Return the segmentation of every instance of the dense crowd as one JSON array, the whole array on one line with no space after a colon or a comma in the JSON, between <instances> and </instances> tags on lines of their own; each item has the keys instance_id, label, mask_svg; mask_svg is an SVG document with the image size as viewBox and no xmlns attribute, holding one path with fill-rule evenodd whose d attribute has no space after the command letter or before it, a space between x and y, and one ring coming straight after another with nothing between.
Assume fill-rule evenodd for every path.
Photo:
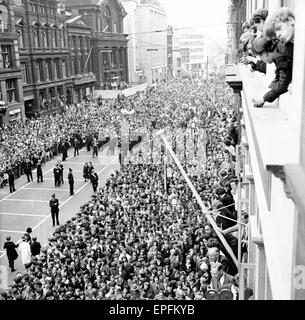
<instances>
[{"instance_id":1,"label":"dense crowd","mask_svg":"<svg viewBox=\"0 0 305 320\"><path fill-rule=\"evenodd\" d=\"M40 255L32 257L32 263L24 275L18 274L9 292L2 295L3 299L61 299L65 300L104 299L154 299L203 300L212 289L217 291L226 290L237 299L238 279L236 267L196 202L191 191L174 164L165 188L163 172L164 146L159 140L155 147L160 148L160 159L143 160L139 153L148 154L151 147L149 143L144 143L134 151L128 162L121 169L110 176L106 183L80 210L73 218L57 229ZM196 117L197 124L205 133L206 168L201 172L188 172L194 185L213 215L222 233L236 224L235 196L231 186L239 180L234 176L235 146L238 141L238 131L235 113L231 106L232 94L222 81L206 81L196 77L186 77L167 82L148 94L141 94L132 98L121 98L115 102L99 101L99 109L92 103L82 110L74 110L75 115L85 111L86 115L77 129L81 131L94 118L101 123L108 123L107 130L115 129L122 116L128 120L129 130L140 129L147 138L157 129L164 128L170 131L189 128ZM237 239L230 232L224 236L237 255ZM62 129L73 135L72 122ZM71 109L65 116L73 116Z\"/></svg>"}]
</instances>

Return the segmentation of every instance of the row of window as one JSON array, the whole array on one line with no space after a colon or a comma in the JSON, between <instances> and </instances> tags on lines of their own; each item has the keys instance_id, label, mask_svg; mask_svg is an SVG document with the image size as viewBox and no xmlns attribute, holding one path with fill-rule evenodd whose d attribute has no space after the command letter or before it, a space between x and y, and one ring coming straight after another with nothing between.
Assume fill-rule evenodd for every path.
<instances>
[{"instance_id":1,"label":"row of window","mask_svg":"<svg viewBox=\"0 0 305 320\"><path fill-rule=\"evenodd\" d=\"M12 55L11 54L11 46L7 45L1 45L0 48L0 69L8 69L13 67Z\"/></svg>"},{"instance_id":2,"label":"row of window","mask_svg":"<svg viewBox=\"0 0 305 320\"><path fill-rule=\"evenodd\" d=\"M8 21L9 17L7 8L6 7L6 6L0 4L0 33L7 32L8 32Z\"/></svg>"},{"instance_id":3,"label":"row of window","mask_svg":"<svg viewBox=\"0 0 305 320\"><path fill-rule=\"evenodd\" d=\"M32 36L34 47L35 48L39 48L41 47L46 48L50 48L52 43L52 48L58 48L59 44L61 48L67 47L66 46L66 41L65 37L62 32L56 33L58 32L53 32L49 33L45 31L36 31L36 30L32 32ZM17 32L18 44L19 48L24 48L24 32L22 29L18 29Z\"/></svg>"},{"instance_id":4,"label":"row of window","mask_svg":"<svg viewBox=\"0 0 305 320\"><path fill-rule=\"evenodd\" d=\"M191 48L190 51L192 53L204 52L204 48Z\"/></svg>"},{"instance_id":5,"label":"row of window","mask_svg":"<svg viewBox=\"0 0 305 320\"><path fill-rule=\"evenodd\" d=\"M204 59L204 55L191 55L191 57L189 58L194 59Z\"/></svg>"},{"instance_id":6,"label":"row of window","mask_svg":"<svg viewBox=\"0 0 305 320\"><path fill-rule=\"evenodd\" d=\"M17 101L16 88L16 84L17 80L15 79L9 79L5 80L6 93L7 99L6 97L7 102L13 102ZM0 88L0 99L1 101L5 99L4 98L1 91L1 85Z\"/></svg>"},{"instance_id":7,"label":"row of window","mask_svg":"<svg viewBox=\"0 0 305 320\"><path fill-rule=\"evenodd\" d=\"M180 46L204 46L204 42L202 41L196 41L192 42L180 42Z\"/></svg>"},{"instance_id":8,"label":"row of window","mask_svg":"<svg viewBox=\"0 0 305 320\"><path fill-rule=\"evenodd\" d=\"M204 39L204 34L183 34L179 35L179 38L182 39Z\"/></svg>"},{"instance_id":9,"label":"row of window","mask_svg":"<svg viewBox=\"0 0 305 320\"><path fill-rule=\"evenodd\" d=\"M52 16L54 16L56 14L56 10L55 7L46 6L42 5L39 5L36 3L31 2L29 6L29 11L33 12L34 13L38 12L38 13L42 14L46 14Z\"/></svg>"},{"instance_id":10,"label":"row of window","mask_svg":"<svg viewBox=\"0 0 305 320\"><path fill-rule=\"evenodd\" d=\"M55 59L53 63L50 59L43 62L42 60L38 60L36 61L34 66L36 70L37 82L40 82L54 80L64 78L68 77L67 76L67 69L66 60ZM23 83L27 83L26 84L30 83L30 82L28 74L28 70L26 62L21 62L22 77Z\"/></svg>"}]
</instances>

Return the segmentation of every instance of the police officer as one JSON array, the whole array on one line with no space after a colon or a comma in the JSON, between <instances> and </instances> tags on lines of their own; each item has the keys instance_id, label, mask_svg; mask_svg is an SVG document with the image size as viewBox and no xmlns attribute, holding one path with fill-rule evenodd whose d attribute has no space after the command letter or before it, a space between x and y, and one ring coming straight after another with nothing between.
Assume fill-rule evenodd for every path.
<instances>
[{"instance_id":1,"label":"police officer","mask_svg":"<svg viewBox=\"0 0 305 320\"><path fill-rule=\"evenodd\" d=\"M60 176L61 172L58 164L56 164L55 168L53 170L54 177L55 187L58 186L60 186Z\"/></svg>"},{"instance_id":2,"label":"police officer","mask_svg":"<svg viewBox=\"0 0 305 320\"><path fill-rule=\"evenodd\" d=\"M93 150L93 159L96 154L96 157L98 157L98 145L96 137L95 139L94 137L92 142Z\"/></svg>"},{"instance_id":3,"label":"police officer","mask_svg":"<svg viewBox=\"0 0 305 320\"><path fill-rule=\"evenodd\" d=\"M14 177L15 173L13 169L13 168L12 166L8 172L8 177L9 183L10 193L12 193L16 191L14 184Z\"/></svg>"},{"instance_id":4,"label":"police officer","mask_svg":"<svg viewBox=\"0 0 305 320\"><path fill-rule=\"evenodd\" d=\"M25 164L24 171L27 177L28 183L31 181L29 180L33 181L32 170L32 164L29 159L27 159Z\"/></svg>"},{"instance_id":5,"label":"police officer","mask_svg":"<svg viewBox=\"0 0 305 320\"><path fill-rule=\"evenodd\" d=\"M70 189L70 196L74 195L74 178L72 173L72 169L70 167L69 169L68 178Z\"/></svg>"},{"instance_id":6,"label":"police officer","mask_svg":"<svg viewBox=\"0 0 305 320\"><path fill-rule=\"evenodd\" d=\"M93 191L96 192L98 184L98 181L99 179L97 174L93 169L90 176L90 180L91 182L93 187Z\"/></svg>"},{"instance_id":7,"label":"police officer","mask_svg":"<svg viewBox=\"0 0 305 320\"><path fill-rule=\"evenodd\" d=\"M56 220L56 224L59 225L59 217L58 219L59 211L59 202L57 198L55 198L55 194L52 194L52 197L49 203L49 205L51 209L51 213L53 225L54 228L55 224L55 220Z\"/></svg>"},{"instance_id":8,"label":"police officer","mask_svg":"<svg viewBox=\"0 0 305 320\"><path fill-rule=\"evenodd\" d=\"M37 183L42 182L43 182L42 166L42 164L41 160L39 161L38 162L36 167L37 171Z\"/></svg>"},{"instance_id":9,"label":"police officer","mask_svg":"<svg viewBox=\"0 0 305 320\"><path fill-rule=\"evenodd\" d=\"M74 157L77 155L79 155L79 147L80 143L78 138L76 136L74 139Z\"/></svg>"}]
</instances>

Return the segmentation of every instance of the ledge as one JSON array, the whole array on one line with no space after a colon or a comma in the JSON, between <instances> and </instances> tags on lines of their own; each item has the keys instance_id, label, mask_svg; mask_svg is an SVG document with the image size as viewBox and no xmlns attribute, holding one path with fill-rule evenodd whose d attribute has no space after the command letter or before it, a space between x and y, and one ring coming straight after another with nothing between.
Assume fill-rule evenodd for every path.
<instances>
[{"instance_id":1,"label":"ledge","mask_svg":"<svg viewBox=\"0 0 305 320\"><path fill-rule=\"evenodd\" d=\"M251 233L251 238L252 242L256 244L257 245L263 246L264 244L263 237L259 232L256 223L258 222L256 221L257 217L255 216L250 216L249 218L249 222Z\"/></svg>"},{"instance_id":2,"label":"ledge","mask_svg":"<svg viewBox=\"0 0 305 320\"><path fill-rule=\"evenodd\" d=\"M239 66L241 78L243 83L243 89L246 106L243 106L244 112L247 112L252 126L251 130L253 130L252 134L255 134L257 141L257 148L259 149L264 167L278 165L284 165L290 163L296 163L297 159L296 151L298 149L292 138L294 134L286 114L283 109L279 108L277 100L273 103L265 103L264 108L254 108L252 101L253 97L262 96L267 89L266 80L265 76L256 72L252 72L243 66Z\"/></svg>"}]
</instances>

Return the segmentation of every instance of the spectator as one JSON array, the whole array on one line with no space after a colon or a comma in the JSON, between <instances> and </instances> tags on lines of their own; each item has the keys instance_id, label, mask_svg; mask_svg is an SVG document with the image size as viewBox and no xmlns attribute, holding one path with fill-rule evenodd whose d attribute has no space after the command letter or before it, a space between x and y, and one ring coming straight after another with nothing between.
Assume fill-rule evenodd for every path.
<instances>
[{"instance_id":1,"label":"spectator","mask_svg":"<svg viewBox=\"0 0 305 320\"><path fill-rule=\"evenodd\" d=\"M284 93L288 91L288 87L292 79L293 55L293 47L287 45L277 40L268 40L264 37L261 37L254 40L253 45L253 50L256 54L260 56L263 61L270 64L274 62L276 66L275 78L269 86L270 90L261 97L254 99L254 107L262 107L265 102L272 102Z\"/></svg>"},{"instance_id":2,"label":"spectator","mask_svg":"<svg viewBox=\"0 0 305 320\"><path fill-rule=\"evenodd\" d=\"M281 7L281 8L277 10L270 16L266 20L263 31L264 31L264 36L269 40L276 38L286 43L294 41L294 33L295 17L292 11L285 7Z\"/></svg>"},{"instance_id":3,"label":"spectator","mask_svg":"<svg viewBox=\"0 0 305 320\"><path fill-rule=\"evenodd\" d=\"M31 252L32 256L36 256L40 254L41 246L41 244L37 241L37 237L33 237L32 240L31 248Z\"/></svg>"},{"instance_id":4,"label":"spectator","mask_svg":"<svg viewBox=\"0 0 305 320\"><path fill-rule=\"evenodd\" d=\"M11 237L9 236L6 237L6 241L4 244L3 250L4 248L6 251L7 256L9 264L10 269L11 267L11 272L17 271L16 270L14 267L14 262L17 258L18 256L18 252L17 254L16 248L19 246L15 244L15 243L11 241Z\"/></svg>"},{"instance_id":5,"label":"spectator","mask_svg":"<svg viewBox=\"0 0 305 320\"><path fill-rule=\"evenodd\" d=\"M27 269L30 267L31 263L31 251L30 244L27 240L27 237L25 236L22 237L22 242L19 244L18 249L21 257L22 263L23 263L25 268Z\"/></svg>"}]
</instances>

